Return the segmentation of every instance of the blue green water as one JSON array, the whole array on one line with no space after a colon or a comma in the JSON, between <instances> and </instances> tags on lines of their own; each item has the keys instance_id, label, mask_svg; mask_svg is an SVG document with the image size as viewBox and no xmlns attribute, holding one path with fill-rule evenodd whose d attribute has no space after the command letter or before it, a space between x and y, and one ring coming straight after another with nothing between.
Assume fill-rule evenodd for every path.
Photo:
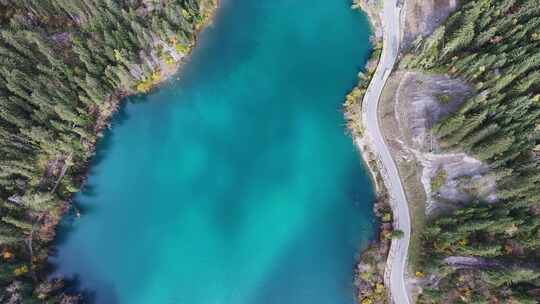
<instances>
[{"instance_id":1,"label":"blue green water","mask_svg":"<svg viewBox=\"0 0 540 304\"><path fill-rule=\"evenodd\" d=\"M356 81L356 74L364 64L369 51L369 29L366 17L350 9L350 0L223 0L213 25L204 31L192 56L179 74L161 88L146 96L128 99L115 118L112 129L99 144L86 187L75 199L83 214L81 218L66 222L58 242L57 272L73 278L100 304L334 304L353 302L352 271L356 253L372 234L372 188L350 138L346 136L340 103Z\"/></svg>"}]
</instances>

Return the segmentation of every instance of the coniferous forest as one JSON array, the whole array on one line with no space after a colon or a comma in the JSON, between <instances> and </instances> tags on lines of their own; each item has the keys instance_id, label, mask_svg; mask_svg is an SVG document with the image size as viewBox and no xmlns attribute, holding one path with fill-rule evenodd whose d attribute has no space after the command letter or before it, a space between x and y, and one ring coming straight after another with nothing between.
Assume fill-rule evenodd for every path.
<instances>
[{"instance_id":1,"label":"coniferous forest","mask_svg":"<svg viewBox=\"0 0 540 304\"><path fill-rule=\"evenodd\" d=\"M438 74L443 73L467 81L473 88L473 95L454 113L434 126L434 131L442 148L447 151L463 151L488 164L496 179L498 202L493 204L479 201L472 202L448 214L441 215L430 223L424 233L423 256L421 266L424 271L438 277L420 298L420 303L537 303L540 299L540 78L540 0L477 0L468 1L427 39L418 39L411 52L402 63L405 67ZM450 265L449 261L456 256L467 263L460 266Z\"/></svg>"},{"instance_id":2,"label":"coniferous forest","mask_svg":"<svg viewBox=\"0 0 540 304\"><path fill-rule=\"evenodd\" d=\"M214 0L0 0L0 303L78 303L81 296L66 292L64 280L47 278L47 262L58 221L68 211L70 198L82 185L88 161L94 153L95 144L124 96L148 91L174 70L194 44L197 31L201 28L214 6ZM433 219L423 232L421 269L435 278L419 298L419 303L539 303L540 294L540 0L464 0L461 8L429 37L417 40L402 63L403 67L439 74L447 74L465 81L473 87L473 93L457 111L433 127L440 146L446 151L463 151L487 164L496 181L498 203L474 201ZM456 258L466 262L456 266L449 262Z\"/></svg>"},{"instance_id":3,"label":"coniferous forest","mask_svg":"<svg viewBox=\"0 0 540 304\"><path fill-rule=\"evenodd\" d=\"M0 0L0 266L0 303L76 303L80 296L66 294L63 280L46 280L47 258L50 252L49 244L55 235L55 228L61 217L67 210L70 197L81 188L88 160L94 154L94 146L122 97L139 92L146 92L172 72L194 44L197 32L202 26L214 6L213 0L166 0L158 1L136 0Z\"/></svg>"}]
</instances>

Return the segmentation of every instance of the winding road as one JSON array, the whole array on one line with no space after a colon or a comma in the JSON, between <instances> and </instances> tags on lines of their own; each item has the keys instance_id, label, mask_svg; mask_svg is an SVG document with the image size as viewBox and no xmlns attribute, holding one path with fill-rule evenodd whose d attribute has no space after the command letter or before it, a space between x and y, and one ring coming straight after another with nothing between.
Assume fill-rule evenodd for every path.
<instances>
[{"instance_id":1,"label":"winding road","mask_svg":"<svg viewBox=\"0 0 540 304\"><path fill-rule=\"evenodd\" d=\"M405 280L406 273L408 249L410 240L411 228L409 210L406 197L396 164L393 159L386 144L379 125L378 106L382 91L389 76L396 62L399 50L400 38L400 21L401 11L400 0L383 0L383 9L381 13L381 18L383 26L383 48L380 60L377 68L363 100L362 113L362 120L365 124L373 152L377 155L377 160L386 186L389 192L394 218L394 227L404 232L403 238L392 239L385 275L385 282L389 289L393 304L412 304Z\"/></svg>"}]
</instances>

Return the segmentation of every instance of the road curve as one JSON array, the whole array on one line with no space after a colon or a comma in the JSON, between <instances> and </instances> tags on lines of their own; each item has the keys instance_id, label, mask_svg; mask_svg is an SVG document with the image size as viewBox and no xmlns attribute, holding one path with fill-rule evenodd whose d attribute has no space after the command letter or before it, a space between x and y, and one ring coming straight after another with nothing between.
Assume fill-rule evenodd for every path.
<instances>
[{"instance_id":1,"label":"road curve","mask_svg":"<svg viewBox=\"0 0 540 304\"><path fill-rule=\"evenodd\" d=\"M396 62L400 43L400 15L401 11L400 0L383 0L383 9L381 13L381 17L383 28L383 48L380 60L367 91L363 99L362 110L362 118L374 153L376 154L382 175L389 193L394 217L394 227L404 232L402 238L392 240L385 273L385 283L388 285L393 304L408 304L412 303L405 281L407 259L411 230L409 210L406 197L396 164L392 158L381 131L378 118L378 105L381 94L387 80Z\"/></svg>"}]
</instances>

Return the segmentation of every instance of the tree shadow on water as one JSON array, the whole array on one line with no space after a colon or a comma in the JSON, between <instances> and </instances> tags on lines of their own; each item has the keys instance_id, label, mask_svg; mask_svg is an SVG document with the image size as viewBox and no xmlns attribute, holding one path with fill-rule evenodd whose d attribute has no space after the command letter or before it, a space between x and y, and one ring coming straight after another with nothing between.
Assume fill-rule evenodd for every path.
<instances>
[{"instance_id":1,"label":"tree shadow on water","mask_svg":"<svg viewBox=\"0 0 540 304\"><path fill-rule=\"evenodd\" d=\"M95 290L84 289L82 292L84 303L91 304L118 304L120 303L118 299L117 293L114 287L112 286L103 286ZM99 297L97 296L99 292Z\"/></svg>"},{"instance_id":2,"label":"tree shadow on water","mask_svg":"<svg viewBox=\"0 0 540 304\"><path fill-rule=\"evenodd\" d=\"M106 128L103 132L103 136L99 139L96 145L95 153L90 161L90 175L92 170L92 169L99 165L106 157L113 144L114 129L117 128L126 122L130 117L127 112L126 107L130 99L126 98L121 101L117 111L113 116L111 122L110 127Z\"/></svg>"},{"instance_id":3,"label":"tree shadow on water","mask_svg":"<svg viewBox=\"0 0 540 304\"><path fill-rule=\"evenodd\" d=\"M78 201L73 201L68 211L63 215L62 219L57 227L56 234L53 242L51 247L56 251L57 247L63 245L68 239L71 233L77 230L78 222L82 216L87 216L91 214L96 210L95 206L87 204L82 204Z\"/></svg>"},{"instance_id":4,"label":"tree shadow on water","mask_svg":"<svg viewBox=\"0 0 540 304\"><path fill-rule=\"evenodd\" d=\"M81 294L83 298L83 303L88 304L119 304L119 302L116 290L113 284L109 284L102 282L94 282L93 288L84 287L82 283L79 275L78 274L66 279L65 280L67 288L66 289L67 292L75 294Z\"/></svg>"}]
</instances>

